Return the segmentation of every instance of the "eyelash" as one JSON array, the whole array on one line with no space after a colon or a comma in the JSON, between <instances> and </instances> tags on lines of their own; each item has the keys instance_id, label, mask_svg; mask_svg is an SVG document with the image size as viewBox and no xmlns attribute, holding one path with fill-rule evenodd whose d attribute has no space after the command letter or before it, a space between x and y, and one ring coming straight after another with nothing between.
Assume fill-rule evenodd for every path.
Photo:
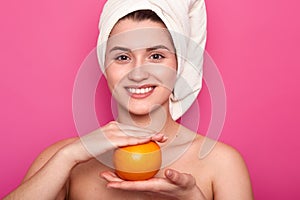
<instances>
[{"instance_id":1,"label":"eyelash","mask_svg":"<svg viewBox=\"0 0 300 200\"><path fill-rule=\"evenodd\" d=\"M156 54L153 54L149 57L155 60L160 60L166 57L164 57L164 56L158 53L154 53ZM153 58L154 56L158 56L160 58Z\"/></svg>"},{"instance_id":2,"label":"eyelash","mask_svg":"<svg viewBox=\"0 0 300 200\"><path fill-rule=\"evenodd\" d=\"M130 58L126 55L120 55L116 57L115 60L120 62L124 62L130 60ZM124 58L125 58L125 59L124 60Z\"/></svg>"},{"instance_id":3,"label":"eyelash","mask_svg":"<svg viewBox=\"0 0 300 200\"><path fill-rule=\"evenodd\" d=\"M124 63L125 62L129 62L131 60L129 56L125 55L120 55L114 58L115 61ZM156 62L160 60L165 58L166 57L158 53L155 53L151 55L150 56L149 58L153 60L155 61L153 62ZM155 57L157 58L154 58Z\"/></svg>"}]
</instances>

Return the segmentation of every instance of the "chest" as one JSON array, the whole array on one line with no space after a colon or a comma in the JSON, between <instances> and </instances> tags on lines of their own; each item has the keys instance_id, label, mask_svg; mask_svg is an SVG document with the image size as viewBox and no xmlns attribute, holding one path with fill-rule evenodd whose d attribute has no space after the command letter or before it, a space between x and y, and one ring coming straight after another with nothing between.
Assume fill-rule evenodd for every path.
<instances>
[{"instance_id":1,"label":"chest","mask_svg":"<svg viewBox=\"0 0 300 200\"><path fill-rule=\"evenodd\" d=\"M163 199L165 200L169 198L156 196L152 194L145 192L138 192L126 191L114 189L110 189L106 187L107 181L100 177L100 173L107 170L113 171L113 170L103 165L99 162L95 160L90 161L79 165L74 168L70 177L69 186L69 199L76 200L86 200L84 199L93 200L112 199L116 200L120 199L121 200L137 200L141 199L146 200L151 200L153 199L158 200ZM183 170L180 166L175 163L170 168L187 173L195 174L202 179L195 177L197 181L197 184L206 195L207 196L212 196L211 180L210 180L209 176L205 176L205 169L196 169L192 166L185 166ZM163 177L163 169L156 175L159 177Z\"/></svg>"}]
</instances>

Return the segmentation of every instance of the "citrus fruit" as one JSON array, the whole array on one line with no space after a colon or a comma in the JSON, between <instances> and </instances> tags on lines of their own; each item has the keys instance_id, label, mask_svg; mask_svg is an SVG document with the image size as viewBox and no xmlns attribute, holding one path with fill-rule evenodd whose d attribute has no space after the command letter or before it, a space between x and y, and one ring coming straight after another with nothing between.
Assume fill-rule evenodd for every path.
<instances>
[{"instance_id":1,"label":"citrus fruit","mask_svg":"<svg viewBox=\"0 0 300 200\"><path fill-rule=\"evenodd\" d=\"M140 180L146 180L151 178L160 170L162 160L160 146L156 143L150 140L150 142L143 144L121 147L115 150L114 155L114 165L116 174L121 178L125 180L135 181Z\"/></svg>"}]
</instances>

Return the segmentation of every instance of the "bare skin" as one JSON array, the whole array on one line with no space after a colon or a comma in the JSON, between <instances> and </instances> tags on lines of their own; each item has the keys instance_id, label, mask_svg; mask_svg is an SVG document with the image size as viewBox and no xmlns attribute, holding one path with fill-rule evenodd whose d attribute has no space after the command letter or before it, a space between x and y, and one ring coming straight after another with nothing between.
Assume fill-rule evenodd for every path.
<instances>
[{"instance_id":1,"label":"bare skin","mask_svg":"<svg viewBox=\"0 0 300 200\"><path fill-rule=\"evenodd\" d=\"M117 199L223 199L253 199L249 177L246 167L242 158L238 152L232 148L222 143L218 143L209 155L203 159L198 158L199 151L204 139L202 135L197 135L191 146L182 157L165 169L161 169L155 178L146 181L138 182L130 182L119 179L113 172L113 170L100 163L99 161L91 157L88 161L71 164L66 174L63 167L58 167L69 161L74 154L67 151L80 143L80 139L76 138L61 141L53 145L44 151L35 161L24 179L23 183L18 189L5 199L19 199L20 195L24 199L34 199L34 194L38 194L37 199L42 194L50 197L45 199L66 199L69 191L68 199L106 199L110 198ZM157 135L156 141L164 141L161 135ZM168 177L168 169L172 170L172 176ZM166 182L172 183L166 186ZM55 168L55 172L51 171Z\"/></svg>"},{"instance_id":2,"label":"bare skin","mask_svg":"<svg viewBox=\"0 0 300 200\"><path fill-rule=\"evenodd\" d=\"M237 151L227 145L217 142L211 152L204 159L199 159L199 152L204 142L204 137L185 128L175 122L171 117L169 110L168 98L172 90L161 83L166 76L161 77L157 74L145 73L140 70L130 72L138 64L158 64L166 66L166 69L176 70L176 60L170 42L166 40L156 48L145 49L141 48L134 52L130 46L126 46L125 52L118 52L122 57L111 56L110 66L106 71L109 88L118 95L125 95L124 89L130 82L130 86L147 83L147 86L156 84L150 96L146 98L131 99L127 102L120 100L118 107L119 117L117 122L113 121L104 126L81 138L74 138L61 141L51 146L41 153L32 165L25 177L21 185L4 199L54 199L90 200L97 199L154 199L205 200L211 199L220 200L249 200L253 199L249 175L245 163ZM169 150L165 152L166 157L175 153L177 149L185 145L190 136L195 139L189 141L190 145L185 150L183 155L160 170L154 178L144 181L125 181L117 177L112 169L97 160L94 156L98 156L119 147L144 143L152 140L158 142L162 148L167 146ZM112 35L139 27L165 28L162 24L149 21L137 22L126 20L118 23L112 31ZM158 128L160 120L161 110L165 111L166 117L163 126L146 137L137 137L136 133L141 132L136 126L143 127L150 122L149 112L153 119L158 119ZM169 38L168 32L155 32L150 35L154 38ZM128 123L128 113L135 124ZM153 105L159 104L161 109L153 109ZM90 146L89 152L84 146ZM176 137L182 137L178 141ZM155 39L152 43L159 41ZM169 78L172 79L172 72Z\"/></svg>"}]
</instances>

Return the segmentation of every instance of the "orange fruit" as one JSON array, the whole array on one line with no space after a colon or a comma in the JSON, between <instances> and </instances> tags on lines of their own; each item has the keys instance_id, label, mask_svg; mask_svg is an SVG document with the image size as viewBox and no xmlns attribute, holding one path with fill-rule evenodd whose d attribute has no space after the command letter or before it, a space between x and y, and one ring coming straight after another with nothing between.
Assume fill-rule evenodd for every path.
<instances>
[{"instance_id":1,"label":"orange fruit","mask_svg":"<svg viewBox=\"0 0 300 200\"><path fill-rule=\"evenodd\" d=\"M162 159L161 152L160 148L158 144L152 141L143 144L121 147L115 150L114 155L114 165L116 174L121 178L125 180L135 181L140 180L146 180L152 178L159 170L161 166Z\"/></svg>"}]
</instances>

